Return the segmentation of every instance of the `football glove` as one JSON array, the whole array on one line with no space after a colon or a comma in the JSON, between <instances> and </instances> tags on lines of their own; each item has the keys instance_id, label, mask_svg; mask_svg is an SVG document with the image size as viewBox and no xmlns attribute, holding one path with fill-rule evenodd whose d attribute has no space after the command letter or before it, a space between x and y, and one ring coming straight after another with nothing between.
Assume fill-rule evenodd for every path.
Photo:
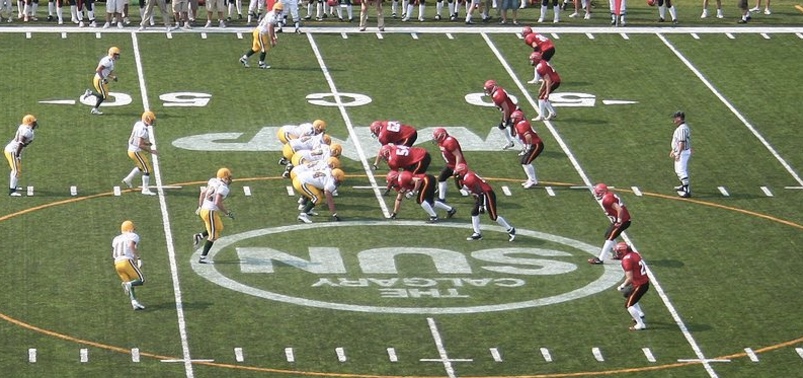
<instances>
[{"instance_id":1,"label":"football glove","mask_svg":"<svg viewBox=\"0 0 803 378\"><path fill-rule=\"evenodd\" d=\"M341 221L341 218L337 215L339 214L335 213L331 215L331 220L334 221L339 221L337 222Z\"/></svg>"},{"instance_id":2,"label":"football glove","mask_svg":"<svg viewBox=\"0 0 803 378\"><path fill-rule=\"evenodd\" d=\"M115 83L116 82L118 81L118 77L117 76L113 76L112 79Z\"/></svg>"},{"instance_id":3,"label":"football glove","mask_svg":"<svg viewBox=\"0 0 803 378\"><path fill-rule=\"evenodd\" d=\"M235 217L233 213L234 212L229 211L226 215L227 217L231 219L235 219Z\"/></svg>"},{"instance_id":4,"label":"football glove","mask_svg":"<svg viewBox=\"0 0 803 378\"><path fill-rule=\"evenodd\" d=\"M413 191L407 191L409 192L405 193L405 197L408 199L410 199L414 198L417 193Z\"/></svg>"},{"instance_id":5,"label":"football glove","mask_svg":"<svg viewBox=\"0 0 803 378\"><path fill-rule=\"evenodd\" d=\"M195 210L195 214L197 215L200 215L201 211L201 207L200 206Z\"/></svg>"},{"instance_id":6,"label":"football glove","mask_svg":"<svg viewBox=\"0 0 803 378\"><path fill-rule=\"evenodd\" d=\"M141 268L142 266L142 261L141 259L137 259L137 267Z\"/></svg>"},{"instance_id":7,"label":"football glove","mask_svg":"<svg viewBox=\"0 0 803 378\"><path fill-rule=\"evenodd\" d=\"M108 84L108 80L107 78L103 78L101 81L102 84Z\"/></svg>"},{"instance_id":8,"label":"football glove","mask_svg":"<svg viewBox=\"0 0 803 378\"><path fill-rule=\"evenodd\" d=\"M482 206L479 206L478 210L480 214L484 214L486 211L486 209L484 205L480 205Z\"/></svg>"},{"instance_id":9,"label":"football glove","mask_svg":"<svg viewBox=\"0 0 803 378\"><path fill-rule=\"evenodd\" d=\"M390 214L390 219L394 220L397 219L397 213L394 212Z\"/></svg>"}]
</instances>

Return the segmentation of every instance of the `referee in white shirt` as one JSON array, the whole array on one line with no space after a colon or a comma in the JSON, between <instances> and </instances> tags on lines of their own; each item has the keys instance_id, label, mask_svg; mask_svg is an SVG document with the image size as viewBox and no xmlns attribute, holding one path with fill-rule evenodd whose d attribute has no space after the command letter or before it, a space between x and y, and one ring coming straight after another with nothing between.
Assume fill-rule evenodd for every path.
<instances>
[{"instance_id":1,"label":"referee in white shirt","mask_svg":"<svg viewBox=\"0 0 803 378\"><path fill-rule=\"evenodd\" d=\"M685 123L685 113L681 111L677 111L672 115L673 122L676 126L672 137L671 148L669 155L674 161L674 170L681 184L674 188L679 196L683 198L687 198L691 197L690 183L688 169L688 164L691 154L691 135L689 126Z\"/></svg>"}]
</instances>

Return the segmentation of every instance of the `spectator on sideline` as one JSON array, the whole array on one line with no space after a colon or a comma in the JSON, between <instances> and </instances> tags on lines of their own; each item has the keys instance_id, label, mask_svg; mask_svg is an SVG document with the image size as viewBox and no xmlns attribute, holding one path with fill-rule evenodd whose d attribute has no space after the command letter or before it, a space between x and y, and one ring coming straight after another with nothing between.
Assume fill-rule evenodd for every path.
<instances>
[{"instance_id":1,"label":"spectator on sideline","mask_svg":"<svg viewBox=\"0 0 803 378\"><path fill-rule=\"evenodd\" d=\"M721 4L721 0L716 0L716 6L717 10L716 15L717 18L724 18L724 14L723 13ZM702 13L701 18L707 18L708 16L708 10L709 0L703 0L703 9Z\"/></svg>"},{"instance_id":2,"label":"spectator on sideline","mask_svg":"<svg viewBox=\"0 0 803 378\"><path fill-rule=\"evenodd\" d=\"M517 20L519 4L520 0L502 0L501 7L501 18L500 24L508 24L508 11L511 10L512 12L512 25L519 25Z\"/></svg>"},{"instance_id":3,"label":"spectator on sideline","mask_svg":"<svg viewBox=\"0 0 803 378\"><path fill-rule=\"evenodd\" d=\"M761 0L756 0L756 5L754 8L750 9L750 12L759 12L761 7ZM766 6L764 9L764 14L767 15L771 15L770 6L770 0L766 0Z\"/></svg>"},{"instance_id":4,"label":"spectator on sideline","mask_svg":"<svg viewBox=\"0 0 803 378\"><path fill-rule=\"evenodd\" d=\"M384 0L363 0L361 3L359 31L365 31L367 27L367 22L368 14L367 12L368 8L371 4L375 4L376 6L377 27L379 31L384 31L383 3Z\"/></svg>"}]
</instances>

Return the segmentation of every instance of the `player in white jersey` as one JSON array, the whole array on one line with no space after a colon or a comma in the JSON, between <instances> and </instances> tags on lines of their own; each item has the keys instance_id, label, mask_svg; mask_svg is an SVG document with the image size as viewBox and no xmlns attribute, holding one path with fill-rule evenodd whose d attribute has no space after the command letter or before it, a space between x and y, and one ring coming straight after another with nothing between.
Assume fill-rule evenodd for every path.
<instances>
[{"instance_id":1,"label":"player in white jersey","mask_svg":"<svg viewBox=\"0 0 803 378\"><path fill-rule=\"evenodd\" d=\"M150 111L144 111L141 117L141 121L136 122L134 125L128 141L128 156L134 161L135 166L129 174L121 181L131 189L133 186L133 180L138 174L142 173L142 194L151 196L157 194L149 189L150 175L152 171L152 167L148 157L145 153L156 155L158 154L157 150L153 147L150 138L149 128L155 125L156 118L154 113Z\"/></svg>"},{"instance_id":2,"label":"player in white jersey","mask_svg":"<svg viewBox=\"0 0 803 378\"><path fill-rule=\"evenodd\" d=\"M115 269L122 282L122 286L125 292L129 296L133 310L141 310L146 308L136 300L134 287L141 286L145 283L145 278L141 270L141 257L138 249L140 240L139 235L135 233L135 226L132 221L126 220L121 225L121 234L115 237L112 242L112 256L114 260Z\"/></svg>"},{"instance_id":3,"label":"player in white jersey","mask_svg":"<svg viewBox=\"0 0 803 378\"><path fill-rule=\"evenodd\" d=\"M673 134L669 156L674 160L674 169L681 185L674 188L679 196L683 198L687 198L691 197L690 183L688 169L688 164L692 152L691 148L690 129L685 120L685 112L678 111L673 114L673 123L677 126Z\"/></svg>"},{"instance_id":4,"label":"player in white jersey","mask_svg":"<svg viewBox=\"0 0 803 378\"><path fill-rule=\"evenodd\" d=\"M327 125L325 121L319 119L311 123L303 123L299 125L290 125L282 126L277 132L277 137L282 144L286 145L292 140L317 135L321 135L325 132ZM292 155L289 157L282 157L279 161L279 165L285 165L291 160Z\"/></svg>"},{"instance_id":5,"label":"player in white jersey","mask_svg":"<svg viewBox=\"0 0 803 378\"><path fill-rule=\"evenodd\" d=\"M22 172L21 155L23 149L32 143L35 135L34 131L38 125L37 119L30 114L23 117L22 121L17 130L14 137L6 146L4 150L4 154L11 169L10 176L9 195L15 197L22 196L17 190L17 184Z\"/></svg>"},{"instance_id":6,"label":"player in white jersey","mask_svg":"<svg viewBox=\"0 0 803 378\"><path fill-rule=\"evenodd\" d=\"M285 163L285 172L282 177L286 177L293 168L292 159L295 154L301 151L310 151L323 148L321 146L328 146L332 143L330 135L324 134L316 134L318 135L306 136L301 138L288 140L288 143L284 144L282 152L283 156L279 163Z\"/></svg>"},{"instance_id":7,"label":"player in white jersey","mask_svg":"<svg viewBox=\"0 0 803 378\"><path fill-rule=\"evenodd\" d=\"M104 114L99 110L99 106L109 96L109 80L117 81L118 78L114 71L115 63L120 57L121 50L116 47L110 47L108 50L108 55L102 58L99 62L93 78L93 85L95 92L89 89L86 90L82 98L85 100L90 96L96 96L96 105L91 109L91 114L98 115Z\"/></svg>"},{"instance_id":8,"label":"player in white jersey","mask_svg":"<svg viewBox=\"0 0 803 378\"><path fill-rule=\"evenodd\" d=\"M343 182L345 174L340 168L330 169L315 171L301 172L293 181L293 187L308 200L297 218L299 222L308 223L312 223L308 216L322 199L325 199L333 221L340 221L341 219L337 214L334 202L334 195L339 185Z\"/></svg>"},{"instance_id":9,"label":"player in white jersey","mask_svg":"<svg viewBox=\"0 0 803 378\"><path fill-rule=\"evenodd\" d=\"M340 157L342 152L342 146L337 143L333 143L329 145L322 144L319 148L312 150L302 150L295 153L288 165L297 166L308 163L313 161L326 160L330 157Z\"/></svg>"},{"instance_id":10,"label":"player in white jersey","mask_svg":"<svg viewBox=\"0 0 803 378\"><path fill-rule=\"evenodd\" d=\"M252 44L251 49L246 52L239 60L242 65L247 68L249 67L248 60L252 55L258 52L260 53L258 67L262 69L267 69L271 67L265 61L268 51L277 44L276 28L283 21L283 4L280 2L276 2L273 7L252 31ZM249 18L252 16L249 13Z\"/></svg>"},{"instance_id":11,"label":"player in white jersey","mask_svg":"<svg viewBox=\"0 0 803 378\"><path fill-rule=\"evenodd\" d=\"M224 206L223 202L229 194L229 186L232 181L232 176L231 171L227 168L220 168L217 172L216 177L212 178L208 181L207 186L200 192L196 214L200 216L204 223L206 229L201 233L197 233L193 235L194 246L198 246L205 237L206 239L199 262L211 264L211 260L206 258L214 242L221 236L221 232L224 228L220 214L222 214L234 220L234 215Z\"/></svg>"}]
</instances>

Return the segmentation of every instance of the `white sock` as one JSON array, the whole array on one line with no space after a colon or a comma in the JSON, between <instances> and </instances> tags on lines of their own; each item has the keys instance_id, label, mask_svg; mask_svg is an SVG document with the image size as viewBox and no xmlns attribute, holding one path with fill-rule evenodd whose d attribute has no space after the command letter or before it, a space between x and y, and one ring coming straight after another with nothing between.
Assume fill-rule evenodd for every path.
<instances>
[{"instance_id":1,"label":"white sock","mask_svg":"<svg viewBox=\"0 0 803 378\"><path fill-rule=\"evenodd\" d=\"M627 309L631 316L634 320L635 321L637 326L642 327L644 326L644 322L642 320L640 315L634 306L631 306L627 308Z\"/></svg>"},{"instance_id":2,"label":"white sock","mask_svg":"<svg viewBox=\"0 0 803 378\"><path fill-rule=\"evenodd\" d=\"M425 14L425 8L426 8L425 4L421 3L423 4L419 4L419 12L418 14L420 19L423 19Z\"/></svg>"},{"instance_id":3,"label":"white sock","mask_svg":"<svg viewBox=\"0 0 803 378\"><path fill-rule=\"evenodd\" d=\"M450 211L454 208L440 201L436 200L435 202L434 200L434 206L436 209L447 210L445 211Z\"/></svg>"},{"instance_id":4,"label":"white sock","mask_svg":"<svg viewBox=\"0 0 803 378\"><path fill-rule=\"evenodd\" d=\"M144 191L149 190L149 186L150 176L148 175L143 175L142 178L142 190Z\"/></svg>"},{"instance_id":5,"label":"white sock","mask_svg":"<svg viewBox=\"0 0 803 378\"><path fill-rule=\"evenodd\" d=\"M406 17L408 18L412 18L412 15L414 4L407 3L406 8Z\"/></svg>"},{"instance_id":6,"label":"white sock","mask_svg":"<svg viewBox=\"0 0 803 378\"><path fill-rule=\"evenodd\" d=\"M615 243L615 241L613 240L606 240L601 249L600 254L598 257L600 261L604 261L609 255L610 250L611 250Z\"/></svg>"},{"instance_id":7,"label":"white sock","mask_svg":"<svg viewBox=\"0 0 803 378\"><path fill-rule=\"evenodd\" d=\"M12 189L16 189L18 181L18 179L16 175L16 172L12 171L10 174L10 183L9 188Z\"/></svg>"},{"instance_id":8,"label":"white sock","mask_svg":"<svg viewBox=\"0 0 803 378\"><path fill-rule=\"evenodd\" d=\"M439 192L438 197L441 200L445 200L446 196L446 192L448 187L448 181L444 181L442 182L438 182L438 188Z\"/></svg>"},{"instance_id":9,"label":"white sock","mask_svg":"<svg viewBox=\"0 0 803 378\"><path fill-rule=\"evenodd\" d=\"M431 217L436 217L437 215L436 213L432 207L428 202L424 201L420 204L420 205L423 210Z\"/></svg>"},{"instance_id":10,"label":"white sock","mask_svg":"<svg viewBox=\"0 0 803 378\"><path fill-rule=\"evenodd\" d=\"M662 5L658 7L659 12L659 17L663 19L665 19L666 11L666 6L664 5Z\"/></svg>"},{"instance_id":11,"label":"white sock","mask_svg":"<svg viewBox=\"0 0 803 378\"><path fill-rule=\"evenodd\" d=\"M644 317L645 315L642 310L639 303L637 303L632 306L634 308L635 308L639 316L640 317Z\"/></svg>"},{"instance_id":12,"label":"white sock","mask_svg":"<svg viewBox=\"0 0 803 378\"><path fill-rule=\"evenodd\" d=\"M475 216L472 216L472 227L474 232L479 234L480 233L480 226L479 228L480 222L479 215Z\"/></svg>"},{"instance_id":13,"label":"white sock","mask_svg":"<svg viewBox=\"0 0 803 378\"><path fill-rule=\"evenodd\" d=\"M524 171L526 175L530 181L537 182L537 180L534 167L532 164L522 165Z\"/></svg>"},{"instance_id":14,"label":"white sock","mask_svg":"<svg viewBox=\"0 0 803 378\"><path fill-rule=\"evenodd\" d=\"M538 101L539 109L538 107L539 116L544 117L544 118L548 116L546 108L545 100L539 99Z\"/></svg>"},{"instance_id":15,"label":"white sock","mask_svg":"<svg viewBox=\"0 0 803 378\"><path fill-rule=\"evenodd\" d=\"M128 182L132 182L135 177L140 173L140 171L137 167L133 168L131 172L126 176L124 180Z\"/></svg>"},{"instance_id":16,"label":"white sock","mask_svg":"<svg viewBox=\"0 0 803 378\"><path fill-rule=\"evenodd\" d=\"M513 141L513 139L511 135L510 136L510 132L509 128L505 127L507 128L500 130L503 134L508 143L514 142Z\"/></svg>"},{"instance_id":17,"label":"white sock","mask_svg":"<svg viewBox=\"0 0 803 378\"><path fill-rule=\"evenodd\" d=\"M508 230L512 227L510 225L503 217L499 216L498 216L496 222L501 226L505 227L506 230Z\"/></svg>"},{"instance_id":18,"label":"white sock","mask_svg":"<svg viewBox=\"0 0 803 378\"><path fill-rule=\"evenodd\" d=\"M544 103L546 108L549 113L549 115L554 115L557 113L551 103L551 101L547 99L548 100L544 100Z\"/></svg>"},{"instance_id":19,"label":"white sock","mask_svg":"<svg viewBox=\"0 0 803 378\"><path fill-rule=\"evenodd\" d=\"M541 7L541 11L539 19L545 19L547 10L549 8L545 5L542 5Z\"/></svg>"},{"instance_id":20,"label":"white sock","mask_svg":"<svg viewBox=\"0 0 803 378\"><path fill-rule=\"evenodd\" d=\"M675 6L673 4L673 6L669 8L669 12L672 19L672 20L676 20L677 19L677 15Z\"/></svg>"}]
</instances>

